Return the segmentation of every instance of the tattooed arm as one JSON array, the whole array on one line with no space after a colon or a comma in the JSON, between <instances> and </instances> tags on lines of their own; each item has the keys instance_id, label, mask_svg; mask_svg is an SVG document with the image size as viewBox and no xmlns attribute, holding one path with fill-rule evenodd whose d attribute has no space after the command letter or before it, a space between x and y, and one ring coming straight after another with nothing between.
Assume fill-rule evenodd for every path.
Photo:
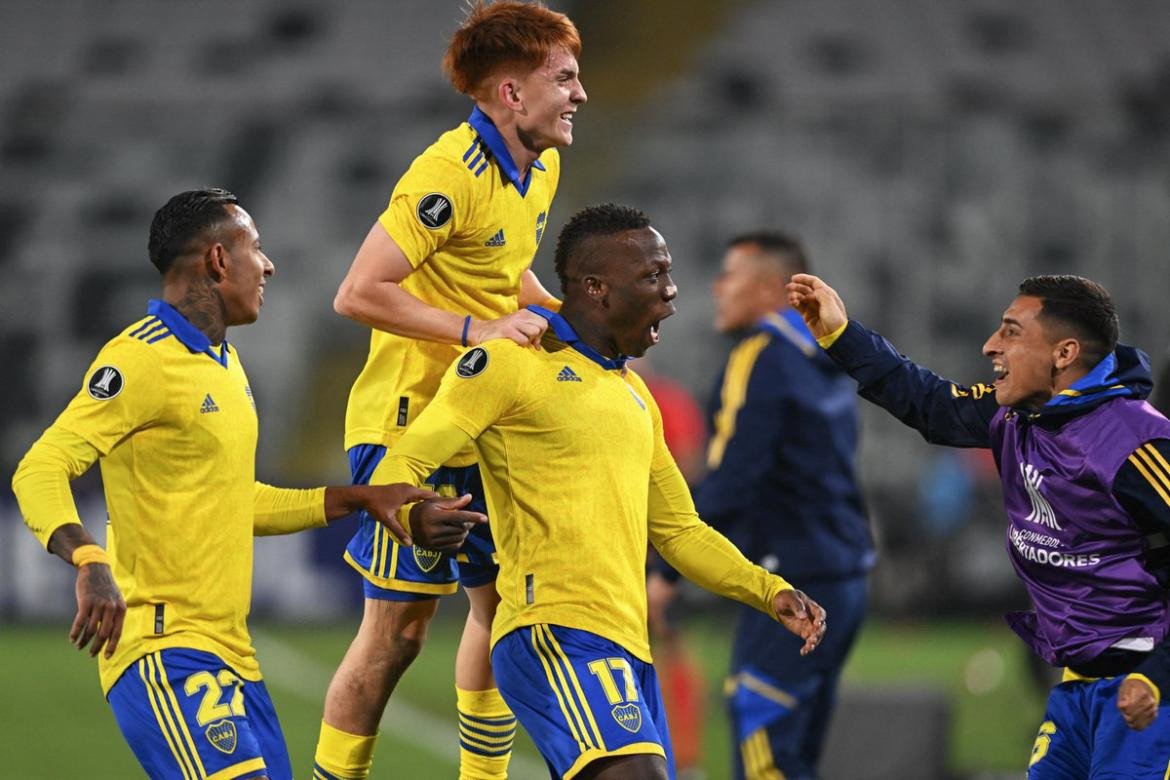
<instances>
[{"instance_id":1,"label":"tattooed arm","mask_svg":"<svg viewBox=\"0 0 1170 780\"><path fill-rule=\"evenodd\" d=\"M75 589L78 609L70 630L70 639L79 651L89 645L90 656L96 656L104 647L106 658L112 657L121 635L126 605L121 593L114 580L111 568L107 563L94 562L81 565L78 569ZM74 551L80 547L97 544L80 524L67 524L56 529L50 538L48 550L72 565Z\"/></svg>"}]
</instances>

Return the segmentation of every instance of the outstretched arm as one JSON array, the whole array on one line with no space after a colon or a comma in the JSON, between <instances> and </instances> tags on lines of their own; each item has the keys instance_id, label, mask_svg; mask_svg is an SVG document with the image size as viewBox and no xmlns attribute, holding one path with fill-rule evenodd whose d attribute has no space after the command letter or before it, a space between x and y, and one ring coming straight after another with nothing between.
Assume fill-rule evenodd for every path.
<instances>
[{"instance_id":1,"label":"outstretched arm","mask_svg":"<svg viewBox=\"0 0 1170 780\"><path fill-rule=\"evenodd\" d=\"M497 319L465 322L467 315L446 311L424 302L402 288L401 283L415 270L403 251L379 222L370 229L335 297L334 308L337 313L373 328L411 338L450 344L471 346L495 338L508 338L521 344L536 344L548 324L545 319L523 309Z\"/></svg>"},{"instance_id":2,"label":"outstretched arm","mask_svg":"<svg viewBox=\"0 0 1170 780\"><path fill-rule=\"evenodd\" d=\"M660 456L650 479L649 506L649 532L651 542L667 562L690 580L719 595L740 601L772 616L793 633L805 640L801 655L811 653L823 638L826 628L826 615L821 607L781 578L750 562L730 541L699 519L695 512L685 480L671 459L667 464Z\"/></svg>"},{"instance_id":3,"label":"outstretched arm","mask_svg":"<svg viewBox=\"0 0 1170 780\"><path fill-rule=\"evenodd\" d=\"M859 383L859 395L885 409L907 425L917 430L928 442L958 447L989 447L989 426L999 409L993 386L982 384L963 386L945 379L905 358L884 338L847 317L845 306L839 295L819 278L808 274L796 274L787 286L790 304L799 311L820 344Z\"/></svg>"}]
</instances>

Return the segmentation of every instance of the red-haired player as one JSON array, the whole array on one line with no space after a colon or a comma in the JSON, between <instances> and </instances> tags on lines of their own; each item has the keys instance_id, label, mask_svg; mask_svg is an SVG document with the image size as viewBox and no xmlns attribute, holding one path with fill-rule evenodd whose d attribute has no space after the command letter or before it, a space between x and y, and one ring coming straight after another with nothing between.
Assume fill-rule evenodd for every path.
<instances>
[{"instance_id":1,"label":"red-haired player","mask_svg":"<svg viewBox=\"0 0 1170 780\"><path fill-rule=\"evenodd\" d=\"M443 374L464 348L500 337L535 345L548 323L522 307L531 304L558 305L529 268L545 229L560 170L557 148L571 144L574 112L587 99L578 77L579 35L571 20L536 3L476 2L453 37L442 64L454 87L476 103L468 120L442 136L416 159L395 187L388 207L370 230L336 296L335 310L373 329L368 360L352 389L347 409L345 442L355 483L365 483L381 459L433 398ZM505 778L516 721L498 693L488 657L490 628L497 604L495 547L483 525L456 556L402 545L365 516L344 557L364 578L365 606L361 626L329 686L315 762L315 779L367 777L379 722L394 686L421 649L439 597L465 587L470 609L456 662L462 778ZM486 511L483 487L470 449L443 465L428 481L443 494L470 495L468 507Z\"/></svg>"}]
</instances>

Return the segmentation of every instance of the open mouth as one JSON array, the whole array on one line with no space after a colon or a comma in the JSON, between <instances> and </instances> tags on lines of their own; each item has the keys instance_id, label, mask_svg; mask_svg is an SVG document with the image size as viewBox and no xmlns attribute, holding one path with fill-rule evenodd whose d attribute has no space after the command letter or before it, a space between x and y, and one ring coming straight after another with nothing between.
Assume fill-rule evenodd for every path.
<instances>
[{"instance_id":1,"label":"open mouth","mask_svg":"<svg viewBox=\"0 0 1170 780\"><path fill-rule=\"evenodd\" d=\"M660 337L661 319L651 324L649 331L649 340L651 344L658 344Z\"/></svg>"},{"instance_id":2,"label":"open mouth","mask_svg":"<svg viewBox=\"0 0 1170 780\"><path fill-rule=\"evenodd\" d=\"M1003 382L1009 374L1008 370L1004 366L998 365L993 365L994 379L992 384L997 386Z\"/></svg>"},{"instance_id":3,"label":"open mouth","mask_svg":"<svg viewBox=\"0 0 1170 780\"><path fill-rule=\"evenodd\" d=\"M573 123L574 116L574 112L565 112L560 115L560 120L566 123L571 127Z\"/></svg>"}]
</instances>

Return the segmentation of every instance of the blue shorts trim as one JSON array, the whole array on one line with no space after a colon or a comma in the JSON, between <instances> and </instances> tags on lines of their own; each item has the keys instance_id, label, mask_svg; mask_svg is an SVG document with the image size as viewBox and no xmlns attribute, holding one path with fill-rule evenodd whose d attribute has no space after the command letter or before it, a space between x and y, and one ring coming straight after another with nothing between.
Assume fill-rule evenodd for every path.
<instances>
[{"instance_id":1,"label":"blue shorts trim","mask_svg":"<svg viewBox=\"0 0 1170 780\"><path fill-rule=\"evenodd\" d=\"M273 780L291 780L293 776L288 753L273 704L262 681L251 682L243 679L215 655L195 650L172 648L148 654L127 668L107 696L119 727L140 764L151 778L181 778L185 780L244 778L266 775Z\"/></svg>"},{"instance_id":2,"label":"blue shorts trim","mask_svg":"<svg viewBox=\"0 0 1170 780\"><path fill-rule=\"evenodd\" d=\"M674 777L673 754L657 677L653 665L640 660L618 644L589 632L558 626L542 624L517 629L500 638L492 650L492 665L500 693L535 743L555 777L572 778L591 762L603 757L636 754L660 755L666 759L670 777Z\"/></svg>"},{"instance_id":3,"label":"blue shorts trim","mask_svg":"<svg viewBox=\"0 0 1170 780\"><path fill-rule=\"evenodd\" d=\"M1072 780L1076 778L1125 778L1129 780L1164 780L1170 770L1170 704L1161 704L1157 717L1148 728L1139 732L1127 727L1116 705L1118 690L1124 678L1119 677L1090 681L1067 682L1057 685L1050 693L1045 716L1033 748L1027 775L1028 780Z\"/></svg>"},{"instance_id":4,"label":"blue shorts trim","mask_svg":"<svg viewBox=\"0 0 1170 780\"><path fill-rule=\"evenodd\" d=\"M494 582L498 574L494 543L488 526L477 526L471 533L461 549L455 554L438 553L418 546L404 547L397 544L384 527L364 512L359 512L359 528L348 545L344 557L366 580L364 591L367 598L402 601L424 600L455 592L460 584L470 589ZM428 478L427 484L443 495L455 496L470 493L473 497L467 509L487 514L486 502L478 465L464 467L441 467ZM367 484L374 470L385 454L386 447L378 445L358 445L348 450L354 484Z\"/></svg>"}]
</instances>

